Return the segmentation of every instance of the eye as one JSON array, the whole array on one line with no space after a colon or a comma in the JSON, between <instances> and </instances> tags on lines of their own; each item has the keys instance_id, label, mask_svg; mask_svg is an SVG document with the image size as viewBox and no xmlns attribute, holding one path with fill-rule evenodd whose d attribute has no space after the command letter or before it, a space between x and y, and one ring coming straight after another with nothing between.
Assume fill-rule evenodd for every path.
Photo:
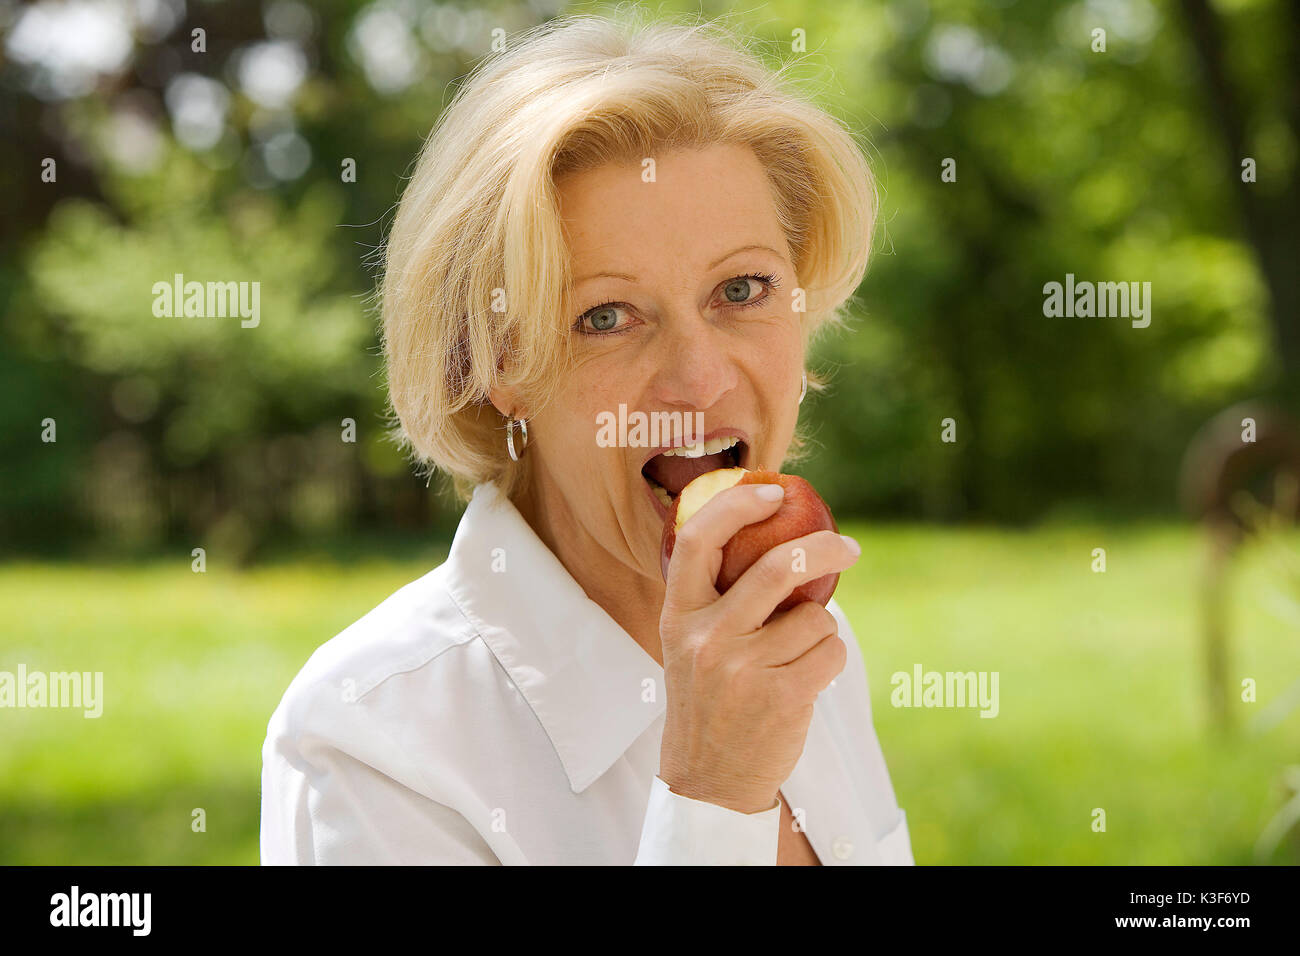
<instances>
[{"instance_id":1,"label":"eye","mask_svg":"<svg viewBox=\"0 0 1300 956\"><path fill-rule=\"evenodd\" d=\"M626 322L619 328L618 323L618 316L624 309L622 304L612 302L599 305L588 310L580 316L575 324L577 330L585 334L600 334L623 331L627 326Z\"/></svg>"},{"instance_id":2,"label":"eye","mask_svg":"<svg viewBox=\"0 0 1300 956\"><path fill-rule=\"evenodd\" d=\"M731 304L744 307L754 305L766 300L771 294L761 295L767 287L774 290L778 286L778 282L774 276L765 274L752 274L732 278L722 285L724 304Z\"/></svg>"}]
</instances>

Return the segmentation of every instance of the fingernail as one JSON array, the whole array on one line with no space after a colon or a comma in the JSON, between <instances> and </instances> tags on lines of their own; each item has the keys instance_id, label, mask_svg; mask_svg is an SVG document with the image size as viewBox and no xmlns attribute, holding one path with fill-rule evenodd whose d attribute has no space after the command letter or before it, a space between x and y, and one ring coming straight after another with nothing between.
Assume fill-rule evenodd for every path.
<instances>
[{"instance_id":1,"label":"fingernail","mask_svg":"<svg viewBox=\"0 0 1300 956\"><path fill-rule=\"evenodd\" d=\"M784 488L779 484L765 484L757 485L756 491L756 495L763 500L774 501L780 500L784 495Z\"/></svg>"},{"instance_id":2,"label":"fingernail","mask_svg":"<svg viewBox=\"0 0 1300 956\"><path fill-rule=\"evenodd\" d=\"M859 556L861 553L861 547L855 539L847 535L841 535L841 538L853 556Z\"/></svg>"}]
</instances>

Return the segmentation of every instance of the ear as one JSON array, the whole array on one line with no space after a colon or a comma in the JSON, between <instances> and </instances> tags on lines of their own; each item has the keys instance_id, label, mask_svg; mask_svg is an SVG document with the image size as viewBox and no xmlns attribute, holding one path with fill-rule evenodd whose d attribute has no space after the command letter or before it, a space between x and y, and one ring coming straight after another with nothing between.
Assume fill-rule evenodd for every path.
<instances>
[{"instance_id":1,"label":"ear","mask_svg":"<svg viewBox=\"0 0 1300 956\"><path fill-rule=\"evenodd\" d=\"M517 399L513 389L503 389L493 386L488 392L488 396L495 409L505 418L514 418L517 411Z\"/></svg>"}]
</instances>

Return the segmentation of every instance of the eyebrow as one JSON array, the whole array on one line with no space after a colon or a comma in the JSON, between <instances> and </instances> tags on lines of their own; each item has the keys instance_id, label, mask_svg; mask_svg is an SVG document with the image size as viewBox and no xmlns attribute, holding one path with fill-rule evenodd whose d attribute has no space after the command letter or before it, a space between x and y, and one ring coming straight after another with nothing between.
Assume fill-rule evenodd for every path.
<instances>
[{"instance_id":1,"label":"eyebrow","mask_svg":"<svg viewBox=\"0 0 1300 956\"><path fill-rule=\"evenodd\" d=\"M709 265L708 269L713 269L730 258L742 252L757 250L767 251L779 257L780 253L770 247L760 244L751 244L730 251ZM574 285L598 278L615 278L634 283L638 281L636 277L625 273L613 272L602 272L584 276L575 280Z\"/></svg>"}]
</instances>

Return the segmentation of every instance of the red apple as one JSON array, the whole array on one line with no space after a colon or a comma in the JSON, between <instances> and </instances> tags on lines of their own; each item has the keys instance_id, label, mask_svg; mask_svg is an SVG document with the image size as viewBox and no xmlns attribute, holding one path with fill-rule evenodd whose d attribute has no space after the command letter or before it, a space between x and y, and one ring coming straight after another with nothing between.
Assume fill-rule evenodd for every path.
<instances>
[{"instance_id":1,"label":"red apple","mask_svg":"<svg viewBox=\"0 0 1300 956\"><path fill-rule=\"evenodd\" d=\"M700 475L685 486L673 502L664 525L661 552L661 570L666 580L677 531L714 495L730 487L747 484L780 484L786 491L777 512L763 520L743 527L723 546L721 567L714 587L722 594L767 551L779 544L819 530L839 531L829 508L808 482L801 477L762 470L752 471L736 467L719 469ZM777 606L776 611L786 610L804 601L814 601L825 606L833 594L839 578L838 571L807 582L799 586Z\"/></svg>"}]
</instances>

